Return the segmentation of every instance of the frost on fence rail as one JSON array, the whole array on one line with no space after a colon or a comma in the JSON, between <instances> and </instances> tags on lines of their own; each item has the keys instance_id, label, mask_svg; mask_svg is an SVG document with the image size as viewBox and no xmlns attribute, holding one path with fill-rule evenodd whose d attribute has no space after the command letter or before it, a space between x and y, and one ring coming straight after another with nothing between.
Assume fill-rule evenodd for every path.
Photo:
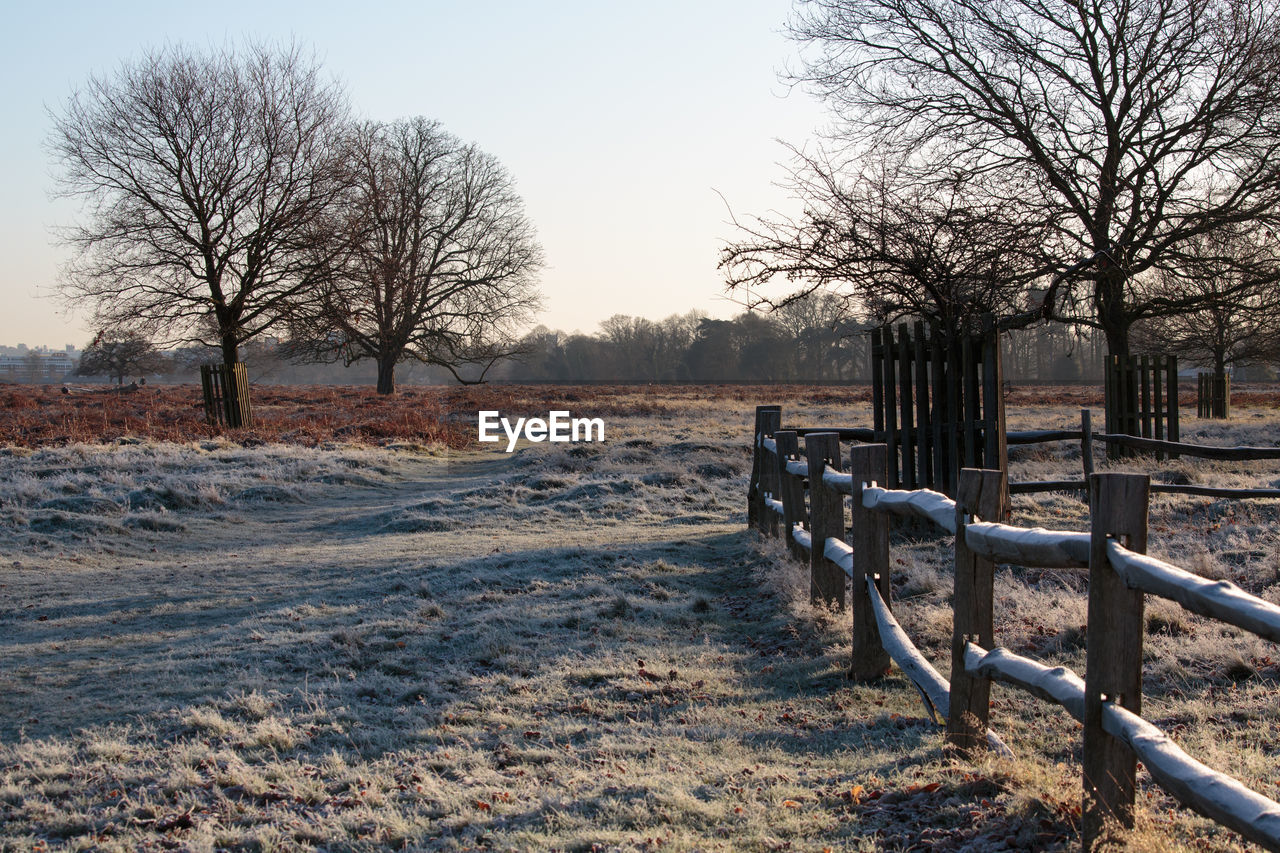
<instances>
[{"instance_id":1,"label":"frost on fence rail","mask_svg":"<svg viewBox=\"0 0 1280 853\"><path fill-rule=\"evenodd\" d=\"M777 447L775 438L765 437L760 438L760 447L764 450L775 455L777 454Z\"/></svg>"},{"instance_id":2,"label":"frost on fence rail","mask_svg":"<svg viewBox=\"0 0 1280 853\"><path fill-rule=\"evenodd\" d=\"M823 484L828 488L846 495L852 495L853 491L853 479L852 474L840 472L828 465L824 471L823 478Z\"/></svg>"},{"instance_id":3,"label":"frost on fence rail","mask_svg":"<svg viewBox=\"0 0 1280 853\"><path fill-rule=\"evenodd\" d=\"M793 528L792 535L793 541L798 545L808 551L812 551L812 540L810 531L804 529L802 525L796 524Z\"/></svg>"},{"instance_id":4,"label":"frost on fence rail","mask_svg":"<svg viewBox=\"0 0 1280 853\"><path fill-rule=\"evenodd\" d=\"M880 512L887 512L902 516L915 516L929 520L947 532L955 534L955 502L941 493L926 489L920 489L912 491L898 490L889 490L879 487L869 487L862 490L864 508Z\"/></svg>"},{"instance_id":5,"label":"frost on fence rail","mask_svg":"<svg viewBox=\"0 0 1280 853\"><path fill-rule=\"evenodd\" d=\"M853 575L853 549L844 541L835 537L827 537L824 549L824 556L829 560L839 566L850 579Z\"/></svg>"},{"instance_id":6,"label":"frost on fence rail","mask_svg":"<svg viewBox=\"0 0 1280 853\"><path fill-rule=\"evenodd\" d=\"M1154 725L1120 706L1107 701L1102 708L1102 727L1109 734L1125 743L1159 784L1181 801L1202 814L1273 850L1280 849L1280 805L1256 793L1232 778L1207 767L1188 755ZM1000 648L989 651L969 642L965 648L965 668L968 673L996 679L1018 686L1039 697L1060 705L1077 720L1084 722L1085 683L1074 673L1062 667L1050 667Z\"/></svg>"},{"instance_id":7,"label":"frost on fence rail","mask_svg":"<svg viewBox=\"0 0 1280 853\"><path fill-rule=\"evenodd\" d=\"M1258 794L1231 777L1213 770L1186 754L1160 729L1124 708L1107 702L1102 707L1102 729L1128 746L1156 781L1183 803L1210 818L1271 850L1280 850L1280 804Z\"/></svg>"},{"instance_id":8,"label":"frost on fence rail","mask_svg":"<svg viewBox=\"0 0 1280 853\"><path fill-rule=\"evenodd\" d=\"M996 679L1018 686L1039 697L1060 705L1078 721L1084 721L1084 682L1073 672L1063 667L1049 667L1028 658L1017 655L1003 648L998 648L988 651L969 641L965 647L965 671L972 675Z\"/></svg>"},{"instance_id":9,"label":"frost on fence rail","mask_svg":"<svg viewBox=\"0 0 1280 853\"><path fill-rule=\"evenodd\" d=\"M784 507L782 502L771 497L764 497L764 503L766 507L779 515L784 515Z\"/></svg>"},{"instance_id":10,"label":"frost on fence rail","mask_svg":"<svg viewBox=\"0 0 1280 853\"><path fill-rule=\"evenodd\" d=\"M1107 540L1108 561L1127 586L1177 602L1190 611L1222 621L1280 643L1280 607L1249 594L1227 581L1210 581L1155 558L1129 551L1114 540Z\"/></svg>"},{"instance_id":11,"label":"frost on fence rail","mask_svg":"<svg viewBox=\"0 0 1280 853\"><path fill-rule=\"evenodd\" d=\"M882 645L892 659L914 683L924 699L927 709L936 722L944 721L949 715L950 693L949 685L918 650L888 609L876 585L875 578L868 576L866 580L871 604L876 620Z\"/></svg>"},{"instance_id":12,"label":"frost on fence rail","mask_svg":"<svg viewBox=\"0 0 1280 853\"><path fill-rule=\"evenodd\" d=\"M1022 528L998 523L974 521L965 526L965 542L971 551L994 561L1032 567L1063 568L1087 568L1089 564L1090 538L1089 533L1051 531L1040 528Z\"/></svg>"},{"instance_id":13,"label":"frost on fence rail","mask_svg":"<svg viewBox=\"0 0 1280 853\"><path fill-rule=\"evenodd\" d=\"M880 594L874 577L868 576L866 580L871 605L877 622L881 644L890 657L911 680L921 694L927 709L936 723L943 723L949 715L950 705L950 686L914 645L889 610ZM1012 757L1013 753L994 732L987 730L986 737L989 747L993 752L1006 757Z\"/></svg>"},{"instance_id":14,"label":"frost on fence rail","mask_svg":"<svg viewBox=\"0 0 1280 853\"><path fill-rule=\"evenodd\" d=\"M795 476L808 477L808 469L807 462L796 460L787 460L785 467L787 473Z\"/></svg>"}]
</instances>

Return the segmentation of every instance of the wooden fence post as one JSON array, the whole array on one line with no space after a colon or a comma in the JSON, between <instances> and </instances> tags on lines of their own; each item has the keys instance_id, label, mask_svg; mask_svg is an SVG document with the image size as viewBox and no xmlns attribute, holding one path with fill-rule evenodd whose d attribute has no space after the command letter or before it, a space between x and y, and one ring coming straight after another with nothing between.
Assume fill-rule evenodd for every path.
<instances>
[{"instance_id":1,"label":"wooden fence post","mask_svg":"<svg viewBox=\"0 0 1280 853\"><path fill-rule=\"evenodd\" d=\"M824 485L822 476L827 465L841 470L839 433L809 433L805 438L809 475L810 524L812 543L810 558L811 574L811 601L829 606L834 605L842 610L846 607L846 577L842 569L825 556L825 542L828 537L845 538L844 495Z\"/></svg>"},{"instance_id":2,"label":"wooden fence post","mask_svg":"<svg viewBox=\"0 0 1280 853\"><path fill-rule=\"evenodd\" d=\"M1090 571L1087 623L1084 725L1083 736L1083 849L1088 850L1102 837L1108 817L1131 829L1134 819L1136 757L1123 743L1102 729L1102 703L1110 701L1136 714L1141 713L1143 617L1144 596L1141 590L1129 589L1111 566L1105 549L1110 536L1132 551L1145 554L1147 545L1147 522L1150 480L1146 474L1095 474L1090 480L1091 534Z\"/></svg>"},{"instance_id":3,"label":"wooden fence post","mask_svg":"<svg viewBox=\"0 0 1280 853\"><path fill-rule=\"evenodd\" d=\"M887 476L888 448L882 444L853 446L849 455L852 478L852 533L853 565L851 591L852 628L852 658L849 676L857 680L870 680L881 676L889 669L890 660L882 645L866 584L866 577L878 577L877 585L886 604L890 603L889 550L889 521L887 516L865 509L862 495L864 484L874 483L883 487Z\"/></svg>"},{"instance_id":4,"label":"wooden fence post","mask_svg":"<svg viewBox=\"0 0 1280 853\"><path fill-rule=\"evenodd\" d=\"M1087 498L1088 481L1094 472L1093 437L1091 418L1091 409L1081 409L1081 452L1083 473L1086 484L1086 496Z\"/></svg>"},{"instance_id":5,"label":"wooden fence post","mask_svg":"<svg viewBox=\"0 0 1280 853\"><path fill-rule=\"evenodd\" d=\"M767 434L771 434L777 430L780 425L780 406L774 405L756 406L753 440L753 466L749 484L747 505L748 517L748 526L763 530L764 512L765 512L763 491L761 484L764 471L763 464L765 453L761 445L761 439Z\"/></svg>"},{"instance_id":6,"label":"wooden fence post","mask_svg":"<svg viewBox=\"0 0 1280 853\"><path fill-rule=\"evenodd\" d=\"M965 469L960 472L956 501L956 533L954 551L953 629L950 686L950 709L947 724L947 742L967 757L985 746L989 718L990 682L988 678L971 676L965 671L965 644L971 641L988 650L994 648L993 605L994 563L989 559L977 556L967 547L964 529L973 517L987 521L1000 521L1007 502L1007 480L1004 471Z\"/></svg>"},{"instance_id":7,"label":"wooden fence post","mask_svg":"<svg viewBox=\"0 0 1280 853\"><path fill-rule=\"evenodd\" d=\"M777 492L784 508L783 519L784 539L792 555L797 559L803 561L808 559L808 554L794 540L794 527L798 523L809 529L808 515L805 505L803 479L786 471L786 460L799 459L799 444L796 432L789 430L775 432L775 439L779 456Z\"/></svg>"}]
</instances>

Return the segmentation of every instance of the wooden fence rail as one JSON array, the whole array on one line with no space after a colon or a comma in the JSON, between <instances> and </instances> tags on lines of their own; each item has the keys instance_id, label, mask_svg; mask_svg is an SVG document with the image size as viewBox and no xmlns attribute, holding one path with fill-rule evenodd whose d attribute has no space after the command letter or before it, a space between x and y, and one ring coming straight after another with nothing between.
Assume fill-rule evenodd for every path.
<instances>
[{"instance_id":1,"label":"wooden fence rail","mask_svg":"<svg viewBox=\"0 0 1280 853\"><path fill-rule=\"evenodd\" d=\"M1145 554L1150 481L1146 475L1109 473L1089 477L1091 531L1078 533L1016 527L1001 523L1008 488L1002 471L963 469L954 501L932 490L886 490L888 452L883 445L855 445L849 453L849 472L842 470L838 434L807 433L802 451L795 431L777 430L773 436L758 435L756 467L772 477L760 482L762 512L775 520L756 527L785 537L793 552L810 564L812 600L846 607L852 610L853 649L850 676L866 679L882 674L892 659L917 686L931 716L947 719L947 743L965 755L981 747L1008 750L989 729L991 679L1002 680L1062 706L1083 724L1083 848L1090 851L1110 818L1132 827L1138 759L1157 782L1186 805L1271 850L1280 850L1280 805L1190 758L1159 729L1141 718L1143 606L1146 593L1170 599L1193 611L1280 643L1280 608L1223 581L1209 581ZM1061 667L1049 667L995 646L993 578L996 562L1059 568L1088 567L1090 580L1084 679ZM888 529L891 515L919 517L954 535L953 643L950 679L943 678L916 648L892 615ZM852 528L846 528L845 498L851 498Z\"/></svg>"},{"instance_id":2,"label":"wooden fence rail","mask_svg":"<svg viewBox=\"0 0 1280 853\"><path fill-rule=\"evenodd\" d=\"M1181 456L1223 461L1256 461L1280 459L1280 447L1252 446L1223 447L1200 445L1122 434L1092 432L1090 410L1082 409L1080 430L1046 430L1012 431L1007 434L1007 445L1025 445L1063 441L1081 443L1082 478L1066 480L1012 482L1007 485L1009 494L1031 494L1059 491L1087 493L1087 479L1094 471L1093 442L1156 454L1161 458L1175 459ZM1152 483L1150 488L1153 493L1180 494L1219 498L1280 498L1280 488L1231 488L1189 484ZM871 429L847 427L826 429L817 427L788 427L787 431L801 438L814 433L834 433L843 441L871 442L877 433ZM778 411L780 419L780 407L767 407Z\"/></svg>"}]
</instances>

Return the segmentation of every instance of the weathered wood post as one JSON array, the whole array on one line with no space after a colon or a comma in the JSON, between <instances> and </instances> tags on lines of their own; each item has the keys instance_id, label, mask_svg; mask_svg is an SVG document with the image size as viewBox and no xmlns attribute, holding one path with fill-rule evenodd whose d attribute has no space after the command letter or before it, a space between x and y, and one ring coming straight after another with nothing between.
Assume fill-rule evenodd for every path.
<instances>
[{"instance_id":1,"label":"weathered wood post","mask_svg":"<svg viewBox=\"0 0 1280 853\"><path fill-rule=\"evenodd\" d=\"M789 430L775 432L775 438L778 454L778 479L777 492L784 508L783 519L784 538L790 552L797 560L808 561L809 555L794 540L794 529L796 524L802 524L807 530L809 527L805 499L803 479L786 471L786 461L799 459L799 445L797 432Z\"/></svg>"},{"instance_id":2,"label":"weathered wood post","mask_svg":"<svg viewBox=\"0 0 1280 853\"><path fill-rule=\"evenodd\" d=\"M844 495L824 485L823 476L826 466L841 470L839 433L809 433L805 438L809 477L810 526L812 541L810 557L811 575L811 602L837 607L842 610L846 607L846 577L842 569L825 556L825 544L828 537L845 538Z\"/></svg>"},{"instance_id":3,"label":"weathered wood post","mask_svg":"<svg viewBox=\"0 0 1280 853\"><path fill-rule=\"evenodd\" d=\"M1143 592L1128 588L1112 567L1106 552L1108 538L1114 538L1131 551L1146 553L1150 478L1145 474L1097 473L1090 480L1091 534L1090 569L1087 621L1084 725L1083 736L1083 841L1086 852L1102 837L1106 820L1113 819L1129 829L1134 823L1136 757L1125 744L1102 730L1103 702L1111 702L1139 715L1141 711L1143 619Z\"/></svg>"},{"instance_id":4,"label":"weathered wood post","mask_svg":"<svg viewBox=\"0 0 1280 853\"><path fill-rule=\"evenodd\" d=\"M1083 473L1086 484L1086 496L1089 478L1094 474L1093 435L1090 409L1081 409L1081 453Z\"/></svg>"},{"instance_id":5,"label":"weathered wood post","mask_svg":"<svg viewBox=\"0 0 1280 853\"><path fill-rule=\"evenodd\" d=\"M849 677L858 680L869 680L882 676L889 668L890 660L882 645L866 582L867 577L877 578L876 584L886 604L891 604L889 565L889 521L887 516L866 509L863 504L863 487L872 483L884 487L888 469L888 449L884 444L855 445L850 452L850 467L852 478L852 535L853 565L851 591L852 629L852 657Z\"/></svg>"},{"instance_id":6,"label":"weathered wood post","mask_svg":"<svg viewBox=\"0 0 1280 853\"><path fill-rule=\"evenodd\" d=\"M956 498L956 533L954 551L953 629L950 686L950 708L946 735L948 743L966 757L985 747L989 718L990 682L988 678L971 676L966 672L964 656L966 642L973 642L989 650L994 648L993 593L994 562L971 552L965 539L965 526L973 520L1000 521L1007 502L1007 478L1002 470L963 469L960 474Z\"/></svg>"},{"instance_id":7,"label":"weathered wood post","mask_svg":"<svg viewBox=\"0 0 1280 853\"><path fill-rule=\"evenodd\" d=\"M765 453L761 444L763 437L772 436L779 428L781 423L780 406L774 405L756 406L755 423L753 437L753 465L748 492L748 526L763 530L765 517L764 494L765 490L762 486Z\"/></svg>"},{"instance_id":8,"label":"weathered wood post","mask_svg":"<svg viewBox=\"0 0 1280 853\"><path fill-rule=\"evenodd\" d=\"M984 314L982 318L983 408L982 418L984 439L983 468L991 470L1008 470L1006 411L1004 401L1004 387L999 330L994 315ZM1002 523L1008 520L1012 505L1007 499L998 516L986 519Z\"/></svg>"}]
</instances>

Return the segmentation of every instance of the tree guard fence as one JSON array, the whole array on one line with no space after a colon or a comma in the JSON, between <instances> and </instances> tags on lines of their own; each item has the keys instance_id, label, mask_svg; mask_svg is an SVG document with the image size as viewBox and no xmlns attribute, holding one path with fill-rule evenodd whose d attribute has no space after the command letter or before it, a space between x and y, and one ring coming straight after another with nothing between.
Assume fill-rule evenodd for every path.
<instances>
[{"instance_id":1,"label":"tree guard fence","mask_svg":"<svg viewBox=\"0 0 1280 853\"><path fill-rule=\"evenodd\" d=\"M1124 356L1108 355L1104 373L1105 429L1108 434L1122 434L1144 438L1177 442L1180 437L1178 410L1178 377L1176 357L1163 355L1136 355ZM1118 445L1110 445L1107 452L1110 458L1132 455L1133 451ZM1157 459L1164 459L1163 452L1156 451Z\"/></svg>"},{"instance_id":2,"label":"tree guard fence","mask_svg":"<svg viewBox=\"0 0 1280 853\"><path fill-rule=\"evenodd\" d=\"M1206 372L1197 373L1197 414L1198 418L1226 419L1230 418L1230 376L1225 374L1221 376Z\"/></svg>"},{"instance_id":3,"label":"tree guard fence","mask_svg":"<svg viewBox=\"0 0 1280 853\"><path fill-rule=\"evenodd\" d=\"M249 395L249 384L245 363L239 362L232 365L218 364L202 365L200 369L206 423L211 425L232 428L252 427L253 421Z\"/></svg>"},{"instance_id":4,"label":"tree guard fence","mask_svg":"<svg viewBox=\"0 0 1280 853\"><path fill-rule=\"evenodd\" d=\"M855 445L848 454L849 472L842 470L839 433L810 432L802 437L787 429L768 435L757 432L759 509L755 526L771 535L785 537L793 554L811 564L811 600L851 610L853 646L850 675L864 680L884 674L891 659L912 679L934 721L945 720L947 742L965 756L985 747L1008 753L1008 748L990 729L990 680L1000 680L1060 706L1083 725L1083 850L1092 850L1110 819L1133 827L1137 763L1140 759L1156 782L1189 807L1269 849L1280 850L1280 805L1190 757L1159 729L1141 717L1144 595L1158 595L1194 612L1280 643L1280 608L1225 581L1210 581L1146 555L1150 479L1146 475L1108 473L1090 475L1090 531L1073 533L1001 524L1009 487L1002 471L962 469L955 500L928 489L887 489L890 453L885 445ZM997 646L994 628L994 568L997 563L1049 568L1088 568L1089 574L1085 673L1083 678L1063 667L1051 667ZM892 616L888 525L891 515L923 519L954 535L953 633L950 678L939 675Z\"/></svg>"},{"instance_id":5,"label":"tree guard fence","mask_svg":"<svg viewBox=\"0 0 1280 853\"><path fill-rule=\"evenodd\" d=\"M993 315L979 317L978 330L945 338L934 325L927 333L924 322L898 325L896 341L891 327L872 330L872 382L875 440L888 448L888 485L910 488L923 487L953 495L958 485L958 472L965 467L1003 468L1007 456L999 336Z\"/></svg>"}]
</instances>

